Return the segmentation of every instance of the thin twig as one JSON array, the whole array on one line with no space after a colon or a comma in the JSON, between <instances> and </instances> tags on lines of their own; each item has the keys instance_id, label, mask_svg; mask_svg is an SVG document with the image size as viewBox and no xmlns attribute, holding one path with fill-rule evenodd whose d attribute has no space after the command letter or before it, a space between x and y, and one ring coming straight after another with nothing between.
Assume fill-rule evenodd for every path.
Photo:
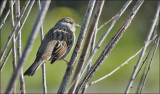
<instances>
[{"instance_id":1,"label":"thin twig","mask_svg":"<svg viewBox=\"0 0 160 94\"><path fill-rule=\"evenodd\" d=\"M118 13L117 13L115 18L113 20L111 24L107 29L99 41L94 49L91 53L86 62L84 66L83 70L84 71L80 74L83 75L87 67L91 62L94 56L98 50L105 39L109 33L116 23L121 16L130 4L132 1L133 0L128 0Z\"/></svg>"},{"instance_id":2,"label":"thin twig","mask_svg":"<svg viewBox=\"0 0 160 94\"><path fill-rule=\"evenodd\" d=\"M141 1L138 1L132 10L128 17L124 23L114 36L112 39L105 48L97 60L91 68L90 71L86 77L85 75L85 77L82 81L77 89L77 93L78 92L85 82L89 82L87 81L93 76L100 66L108 56L110 52L111 52L122 36L125 32L126 30L130 25L137 12L141 6L143 2L143 0L139 0Z\"/></svg>"},{"instance_id":3,"label":"thin twig","mask_svg":"<svg viewBox=\"0 0 160 94\"><path fill-rule=\"evenodd\" d=\"M106 22L99 27L97 31L97 32L110 22L116 17L116 15L114 16Z\"/></svg>"},{"instance_id":4,"label":"thin twig","mask_svg":"<svg viewBox=\"0 0 160 94\"><path fill-rule=\"evenodd\" d=\"M18 60L21 58L22 54L22 49L21 36L21 30L19 34L18 33L17 44L17 50L18 56ZM21 69L20 76L19 80L20 78L20 90L21 94L25 94L26 93L25 90L25 83L23 73L23 69ZM20 15L20 0L17 0L16 3L16 21L19 19ZM19 21L17 28L17 33L18 31L18 30L20 27L20 23Z\"/></svg>"},{"instance_id":5,"label":"thin twig","mask_svg":"<svg viewBox=\"0 0 160 94\"><path fill-rule=\"evenodd\" d=\"M134 79L134 81L136 77L137 77L143 66L146 62L146 61L149 57L150 54L152 50L155 45L156 42L154 42L149 50L149 51L147 55L143 61L142 64L137 72L137 73Z\"/></svg>"},{"instance_id":6,"label":"thin twig","mask_svg":"<svg viewBox=\"0 0 160 94\"><path fill-rule=\"evenodd\" d=\"M24 64L28 57L33 46L35 40L38 34L38 30L39 31L45 16L49 7L51 1L50 0L48 1L42 1L42 7L41 11L38 12L36 20L33 28L31 33L30 34L30 35L25 48L21 58L20 58L18 62L18 67L17 65L16 69L13 74L7 88L5 92L6 94L11 92L11 91L13 87L13 83L14 85L16 78L17 80L19 73L20 75L20 70L22 69ZM35 2L35 0L30 1L33 2Z\"/></svg>"},{"instance_id":7,"label":"thin twig","mask_svg":"<svg viewBox=\"0 0 160 94\"><path fill-rule=\"evenodd\" d=\"M74 93L78 83L80 79L79 78L81 71L82 68L84 64L84 62L86 58L89 48L90 42L91 44L91 39L95 30L95 27L97 27L100 16L102 11L103 7L105 1L103 0L99 0L97 3L95 11L93 17L90 27L88 32L87 37L85 41L84 46L82 52L80 56L80 59L79 59L77 67L75 71L74 76L72 81L76 80L76 81L71 88L70 87L69 93Z\"/></svg>"},{"instance_id":8,"label":"thin twig","mask_svg":"<svg viewBox=\"0 0 160 94\"><path fill-rule=\"evenodd\" d=\"M58 91L57 93L64 93L66 87L68 83L70 77L72 73L73 68L75 64L76 60L80 50L85 36L88 26L92 13L96 0L90 0L88 6L88 10L87 8L85 16L83 22L83 23L81 27L80 34L77 41L74 51L70 60L70 62L67 67L66 72L64 76Z\"/></svg>"},{"instance_id":9,"label":"thin twig","mask_svg":"<svg viewBox=\"0 0 160 94\"><path fill-rule=\"evenodd\" d=\"M4 25L7 18L10 12L10 10L8 10L5 16L0 24L0 28L2 28L3 24ZM8 0L6 0L6 1L7 1Z\"/></svg>"},{"instance_id":10,"label":"thin twig","mask_svg":"<svg viewBox=\"0 0 160 94\"><path fill-rule=\"evenodd\" d=\"M18 67L19 66L23 64L19 63L18 64L14 72L13 73L12 77L5 92L6 93L10 93L12 89L14 84L15 84L15 82L17 79L22 69ZM34 3L34 0L31 2L30 8L27 10L30 11ZM21 17L21 15L20 16L20 17L17 22L15 26L16 27L17 27ZM23 8L22 12L25 10L25 8ZM28 15L28 14L29 13L25 14ZM12 28L13 32L15 31L13 30ZM22 13L20 13L22 14L24 13ZM25 4L26 4L26 3L25 2ZM19 58L19 60L20 60L20 59Z\"/></svg>"},{"instance_id":11,"label":"thin twig","mask_svg":"<svg viewBox=\"0 0 160 94\"><path fill-rule=\"evenodd\" d=\"M152 56L149 63L148 68L147 68L146 66L147 70L145 74L145 69L142 76L142 80L140 84L138 90L137 88L137 93L140 93L141 94L145 84L149 71L153 62L153 58L155 57L155 54L157 50L159 43L160 37L158 38L157 38L155 42L157 44L154 44L155 48ZM147 66L147 64L145 65ZM144 75L144 76L143 77L143 75Z\"/></svg>"},{"instance_id":12,"label":"thin twig","mask_svg":"<svg viewBox=\"0 0 160 94\"><path fill-rule=\"evenodd\" d=\"M0 6L0 18L2 14L7 2L7 0L3 0Z\"/></svg>"},{"instance_id":13,"label":"thin twig","mask_svg":"<svg viewBox=\"0 0 160 94\"><path fill-rule=\"evenodd\" d=\"M15 33L13 33L12 41L12 45L13 55L12 53L13 57L12 56L13 60L12 62L13 64L13 73L16 67L16 49L15 45L16 47L15 40ZM13 28L14 24L14 18L13 5L13 1L11 0L10 2L9 0L10 10L11 24L11 28ZM15 88L13 90L13 94L17 93L16 92L16 81L13 88Z\"/></svg>"},{"instance_id":14,"label":"thin twig","mask_svg":"<svg viewBox=\"0 0 160 94\"><path fill-rule=\"evenodd\" d=\"M95 27L95 29L94 33L92 37L91 45L90 54L91 56L91 53L93 50L95 46L96 39L97 31L97 27ZM88 83L86 83L82 90L81 94L84 94L86 91L88 87ZM87 68L87 69L86 76L89 71L91 67L91 63L90 63ZM91 62L92 62L92 61L91 60Z\"/></svg>"},{"instance_id":15,"label":"thin twig","mask_svg":"<svg viewBox=\"0 0 160 94\"><path fill-rule=\"evenodd\" d=\"M12 51L12 50L11 46L6 56L5 57L3 62L1 66L0 67L0 71L1 73L3 69L8 59L8 58L10 55Z\"/></svg>"},{"instance_id":16,"label":"thin twig","mask_svg":"<svg viewBox=\"0 0 160 94\"><path fill-rule=\"evenodd\" d=\"M7 18L10 12L10 10L9 8L4 18L0 24L0 28L2 28L3 24L4 25ZM3 0L3 2L7 2L7 0ZM16 0L14 0L13 2L13 6L14 4ZM0 16L1 15L0 17L2 16L0 12ZM0 9L4 9L2 8L0 8ZM3 7L2 5L1 7ZM3 3L2 2L2 4L3 4ZM6 5L5 4L5 6L6 6Z\"/></svg>"},{"instance_id":17,"label":"thin twig","mask_svg":"<svg viewBox=\"0 0 160 94\"><path fill-rule=\"evenodd\" d=\"M23 28L25 22L26 22L26 20L28 17L29 14L30 14L30 12L33 6L34 2L31 2L27 11L26 15L24 17L23 21L22 22L19 28L17 28L17 34L16 34L16 37L15 40L17 40L18 39L18 36L21 31L21 30ZM7 60L7 59L9 57L10 54L7 54L7 56L6 56L7 58L3 62L2 66L1 66L1 69L3 69L4 66ZM28 4L29 2L28 1L25 3L25 6L28 6ZM0 58L0 64L3 57L3 56ZM10 49L8 53L10 53L10 51L12 51L11 47L10 48L11 50ZM17 27L19 22L19 19L18 19ZM4 53L2 52L2 55L4 55ZM12 36L11 34L10 36ZM1 72L2 70L0 70ZM23 9L24 10L24 9ZM12 29L13 30L13 29ZM15 30L15 29L14 29ZM8 45L9 45L9 44ZM6 49L6 48L5 49Z\"/></svg>"},{"instance_id":18,"label":"thin twig","mask_svg":"<svg viewBox=\"0 0 160 94\"><path fill-rule=\"evenodd\" d=\"M155 27L158 20L160 9L160 4L159 4L156 12L155 15L152 25L150 29L150 33L149 31L148 35L146 39L146 42L145 42L143 50L137 62L136 66L135 66L132 74L130 80L126 89L125 93L129 93L130 90L134 81L133 79L134 79L137 73L142 60L144 56L146 50L148 46L148 43L153 33Z\"/></svg>"},{"instance_id":19,"label":"thin twig","mask_svg":"<svg viewBox=\"0 0 160 94\"><path fill-rule=\"evenodd\" d=\"M13 33L12 43L13 57L13 63L12 61L13 65L13 72L16 67L16 54L15 41L15 33ZM13 1L11 1L13 0L9 1L10 5L9 3L10 7L11 14L10 12L11 16L10 14L11 20L11 26L13 29L14 23L14 19L13 6Z\"/></svg>"},{"instance_id":20,"label":"thin twig","mask_svg":"<svg viewBox=\"0 0 160 94\"><path fill-rule=\"evenodd\" d=\"M154 58L159 44L160 38L160 36L157 41L157 44L151 59L148 67L147 72L144 79L140 93L141 93L144 87L146 80L147 77L150 69L153 62L153 58Z\"/></svg>"},{"instance_id":21,"label":"thin twig","mask_svg":"<svg viewBox=\"0 0 160 94\"><path fill-rule=\"evenodd\" d=\"M13 36L14 32L17 27L18 24L23 16L24 13L26 9L27 8L30 1L31 0L27 0L25 3L25 4L21 12L21 14L19 18L16 22L14 26L11 31L11 34L10 34L6 43L0 55L0 64L2 60L7 48L8 48L9 43L10 43Z\"/></svg>"},{"instance_id":22,"label":"thin twig","mask_svg":"<svg viewBox=\"0 0 160 94\"><path fill-rule=\"evenodd\" d=\"M90 83L89 82L89 86L90 86L98 82L103 80L104 79L112 75L113 74L125 65L129 63L128 62L138 55L142 50L144 47L142 47L142 48L135 53L135 54L130 57L123 63L111 72L104 76ZM149 43L149 44L155 39L156 38L152 39Z\"/></svg>"},{"instance_id":23,"label":"thin twig","mask_svg":"<svg viewBox=\"0 0 160 94\"><path fill-rule=\"evenodd\" d=\"M98 32L97 28L98 24L95 28L94 32L93 33L92 39L90 40L92 40L91 43L90 56L91 54L91 53L93 50L95 46L96 39L97 33ZM87 73L88 73L91 67L91 63L90 63L87 68Z\"/></svg>"},{"instance_id":24,"label":"thin twig","mask_svg":"<svg viewBox=\"0 0 160 94\"><path fill-rule=\"evenodd\" d=\"M43 94L47 94L47 89L46 80L46 76L45 63L42 65L42 78L43 90ZM41 42L42 42L44 36L43 35L43 24L40 28L40 30ZM40 0L37 1L38 5L39 11L41 10L41 4Z\"/></svg>"}]
</instances>

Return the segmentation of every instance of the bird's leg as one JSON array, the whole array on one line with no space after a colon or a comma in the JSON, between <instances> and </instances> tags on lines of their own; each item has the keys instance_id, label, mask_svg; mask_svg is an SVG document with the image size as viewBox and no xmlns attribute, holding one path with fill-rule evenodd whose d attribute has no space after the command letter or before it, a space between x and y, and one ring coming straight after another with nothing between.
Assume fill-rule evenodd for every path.
<instances>
[{"instance_id":1,"label":"bird's leg","mask_svg":"<svg viewBox=\"0 0 160 94\"><path fill-rule=\"evenodd\" d=\"M69 62L70 61L68 61L64 59L63 59L66 63L68 66Z\"/></svg>"}]
</instances>

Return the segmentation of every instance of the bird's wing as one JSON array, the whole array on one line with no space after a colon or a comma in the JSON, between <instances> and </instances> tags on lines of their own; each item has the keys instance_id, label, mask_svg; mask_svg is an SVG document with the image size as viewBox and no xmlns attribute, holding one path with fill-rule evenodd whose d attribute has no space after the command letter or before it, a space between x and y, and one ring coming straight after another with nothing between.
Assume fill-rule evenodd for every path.
<instances>
[{"instance_id":1,"label":"bird's wing","mask_svg":"<svg viewBox=\"0 0 160 94\"><path fill-rule=\"evenodd\" d=\"M51 56L52 51L57 42L56 38L57 34L56 30L57 32L57 29L55 28L51 28L53 29L50 29L48 33L47 33L42 41L36 56L37 58L35 59L39 59L43 57L41 56Z\"/></svg>"},{"instance_id":2,"label":"bird's wing","mask_svg":"<svg viewBox=\"0 0 160 94\"><path fill-rule=\"evenodd\" d=\"M61 58L66 52L68 48L67 43L64 41L61 41L57 42L57 43L54 48L52 52L52 58L53 56L51 63L52 65L56 60L61 59Z\"/></svg>"}]
</instances>

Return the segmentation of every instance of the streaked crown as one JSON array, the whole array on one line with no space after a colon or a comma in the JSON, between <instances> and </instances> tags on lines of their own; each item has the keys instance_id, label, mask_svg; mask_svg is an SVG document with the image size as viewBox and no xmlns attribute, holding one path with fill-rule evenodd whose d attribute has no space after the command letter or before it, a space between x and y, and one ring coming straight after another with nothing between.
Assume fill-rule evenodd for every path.
<instances>
[{"instance_id":1,"label":"streaked crown","mask_svg":"<svg viewBox=\"0 0 160 94\"><path fill-rule=\"evenodd\" d=\"M58 26L61 25L61 28L66 28L67 25L68 28L69 29L73 32L75 32L76 28L81 26L79 26L79 25L74 22L76 21L69 17L65 17L63 18L59 21L58 22L57 24Z\"/></svg>"},{"instance_id":2,"label":"streaked crown","mask_svg":"<svg viewBox=\"0 0 160 94\"><path fill-rule=\"evenodd\" d=\"M64 22L68 23L73 24L75 23L75 19L74 21L73 19L69 17L65 17L63 18L58 22Z\"/></svg>"}]
</instances>

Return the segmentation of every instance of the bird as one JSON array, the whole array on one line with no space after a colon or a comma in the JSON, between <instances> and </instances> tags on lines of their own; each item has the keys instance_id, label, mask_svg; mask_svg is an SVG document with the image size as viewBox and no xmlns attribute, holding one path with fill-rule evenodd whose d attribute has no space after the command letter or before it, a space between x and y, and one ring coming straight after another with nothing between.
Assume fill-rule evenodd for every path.
<instances>
[{"instance_id":1,"label":"bird","mask_svg":"<svg viewBox=\"0 0 160 94\"><path fill-rule=\"evenodd\" d=\"M24 74L25 75L32 76L36 73L40 66L48 61L51 61L51 64L58 60L63 60L67 62L68 63L64 58L69 54L74 44L75 40L75 32L77 27L81 27L71 18L69 17L65 17L63 18L57 22L55 26L49 30L42 41L38 51L37 50L36 58L33 64L28 68Z\"/></svg>"}]
</instances>

